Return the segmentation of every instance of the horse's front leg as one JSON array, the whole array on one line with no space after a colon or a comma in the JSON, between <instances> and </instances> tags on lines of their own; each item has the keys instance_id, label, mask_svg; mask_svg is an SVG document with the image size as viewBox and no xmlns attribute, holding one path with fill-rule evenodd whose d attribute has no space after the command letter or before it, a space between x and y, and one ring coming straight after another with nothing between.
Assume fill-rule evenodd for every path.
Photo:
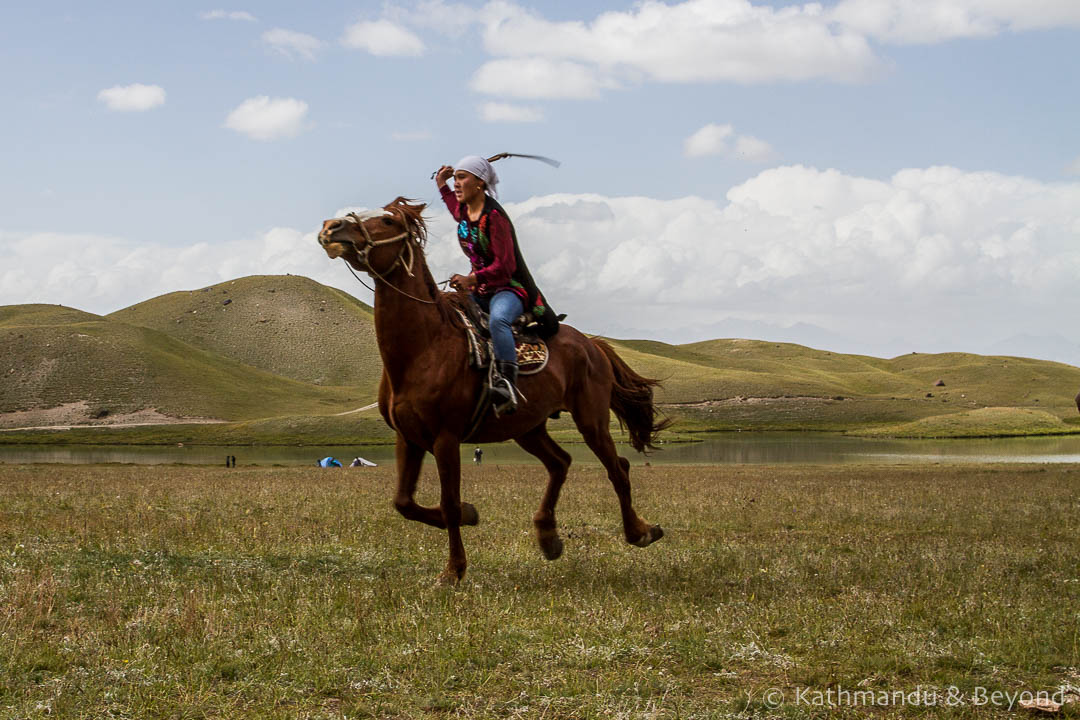
<instances>
[{"instance_id":1,"label":"horse's front leg","mask_svg":"<svg viewBox=\"0 0 1080 720\"><path fill-rule=\"evenodd\" d=\"M441 528L446 528L443 514L440 508L422 506L415 502L414 497L425 453L424 449L407 441L399 432L396 441L397 486L394 499L394 505L398 512L407 519L414 520Z\"/></svg>"},{"instance_id":2,"label":"horse's front leg","mask_svg":"<svg viewBox=\"0 0 1080 720\"><path fill-rule=\"evenodd\" d=\"M449 544L449 559L446 567L437 580L437 584L456 585L465 575L467 563L460 530L461 524L476 524L479 520L474 506L460 501L460 443L458 438L448 435L438 437L434 446L434 453L440 477L441 493L440 507L448 534Z\"/></svg>"}]
</instances>

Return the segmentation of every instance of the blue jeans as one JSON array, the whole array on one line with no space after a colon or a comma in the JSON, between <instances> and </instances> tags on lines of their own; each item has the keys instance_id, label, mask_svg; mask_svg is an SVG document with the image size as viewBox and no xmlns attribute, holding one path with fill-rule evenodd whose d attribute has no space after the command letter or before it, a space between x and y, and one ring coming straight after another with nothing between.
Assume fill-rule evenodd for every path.
<instances>
[{"instance_id":1,"label":"blue jeans","mask_svg":"<svg viewBox=\"0 0 1080 720\"><path fill-rule=\"evenodd\" d=\"M488 298L472 295L479 307L489 314L489 324L496 361L517 364L517 357L511 327L515 319L523 313L523 305L518 295L511 290L500 290L492 297Z\"/></svg>"}]
</instances>

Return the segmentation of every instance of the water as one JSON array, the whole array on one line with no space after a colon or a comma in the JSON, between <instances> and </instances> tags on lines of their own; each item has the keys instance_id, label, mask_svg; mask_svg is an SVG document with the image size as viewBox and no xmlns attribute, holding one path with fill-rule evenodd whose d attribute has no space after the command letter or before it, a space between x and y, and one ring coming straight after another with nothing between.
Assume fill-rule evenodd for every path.
<instances>
[{"instance_id":1,"label":"water","mask_svg":"<svg viewBox=\"0 0 1080 720\"><path fill-rule=\"evenodd\" d=\"M618 450L634 464L788 464L931 463L940 462L1000 463L1019 462L1046 463L1080 463L1080 436L962 440L903 440L851 438L827 433L725 433L708 436L703 442L663 445L661 450L646 458L624 444ZM225 456L236 455L238 465L283 466L314 466L317 460L330 454L347 465L357 454L380 465L394 464L394 446L379 445L346 447L106 446L60 445L52 446L0 445L0 463L56 463L85 464L100 463L225 465ZM535 459L510 442L483 446L485 464L536 463ZM572 455L576 464L594 464L598 462L585 445L567 443L562 446ZM462 462L472 462L473 445L462 447Z\"/></svg>"}]
</instances>

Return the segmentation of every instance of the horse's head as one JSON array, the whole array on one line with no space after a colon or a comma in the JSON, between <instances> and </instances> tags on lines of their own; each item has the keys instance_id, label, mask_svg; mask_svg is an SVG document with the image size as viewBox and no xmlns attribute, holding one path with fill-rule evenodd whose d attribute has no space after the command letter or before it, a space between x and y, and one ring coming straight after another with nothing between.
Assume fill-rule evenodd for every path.
<instances>
[{"instance_id":1,"label":"horse's head","mask_svg":"<svg viewBox=\"0 0 1080 720\"><path fill-rule=\"evenodd\" d=\"M426 227L421 213L427 206L421 203L413 203L401 196L379 210L368 211L361 213L349 213L345 216L324 221L318 236L319 243L331 259L342 257L355 268L379 276L386 275L400 264L407 252L410 258L415 247L422 247L426 241Z\"/></svg>"}]
</instances>

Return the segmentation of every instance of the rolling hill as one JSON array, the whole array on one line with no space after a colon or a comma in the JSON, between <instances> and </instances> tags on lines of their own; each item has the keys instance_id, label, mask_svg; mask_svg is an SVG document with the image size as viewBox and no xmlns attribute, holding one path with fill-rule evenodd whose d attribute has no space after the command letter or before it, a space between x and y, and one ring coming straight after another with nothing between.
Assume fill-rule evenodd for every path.
<instances>
[{"instance_id":1,"label":"rolling hill","mask_svg":"<svg viewBox=\"0 0 1080 720\"><path fill-rule=\"evenodd\" d=\"M0 426L28 425L15 412L73 406L85 421L105 411L111 416L149 409L173 417L249 421L267 418L330 416L372 402L381 372L371 309L346 293L298 276L253 276L154 298L103 317L54 305L1 306ZM655 397L679 422L682 431L738 429L802 429L889 432L937 432L979 434L981 427L1024 431L1025 422L1040 432L1080 431L1073 395L1080 386L1080 368L1039 360L957 353L905 355L890 359L833 353L792 344L720 338L681 346L646 340L611 340L623 357L639 373L665 381ZM936 425L924 419L949 417Z\"/></svg>"},{"instance_id":2,"label":"rolling hill","mask_svg":"<svg viewBox=\"0 0 1080 720\"><path fill-rule=\"evenodd\" d=\"M108 318L131 325L150 328L207 351L291 379L319 385L353 385L367 388L376 385L382 372L370 307L349 295L301 276L250 276L196 290L169 293L109 314Z\"/></svg>"},{"instance_id":3,"label":"rolling hill","mask_svg":"<svg viewBox=\"0 0 1080 720\"><path fill-rule=\"evenodd\" d=\"M161 414L174 417L245 419L293 413L318 414L356 406L372 398L371 388L324 388L291 380L207 351L157 331L58 306L27 305L0 308L0 341L3 345L3 369L0 374L0 411L6 413L77 405L74 420L119 415L152 408Z\"/></svg>"},{"instance_id":4,"label":"rolling hill","mask_svg":"<svg viewBox=\"0 0 1080 720\"><path fill-rule=\"evenodd\" d=\"M735 339L723 339L675 346L646 340L616 341L623 356L642 374L668 379L657 399L674 406L676 413L714 429L809 429L842 430L899 424L927 418L986 408L1027 408L1047 412L1070 423L1078 420L1074 397L1080 386L1080 367L1033 359L956 353L929 354L913 353L890 359L834 353L791 344ZM996 434L997 424L988 425L987 433ZM970 434L980 434L977 425L970 425Z\"/></svg>"}]
</instances>

